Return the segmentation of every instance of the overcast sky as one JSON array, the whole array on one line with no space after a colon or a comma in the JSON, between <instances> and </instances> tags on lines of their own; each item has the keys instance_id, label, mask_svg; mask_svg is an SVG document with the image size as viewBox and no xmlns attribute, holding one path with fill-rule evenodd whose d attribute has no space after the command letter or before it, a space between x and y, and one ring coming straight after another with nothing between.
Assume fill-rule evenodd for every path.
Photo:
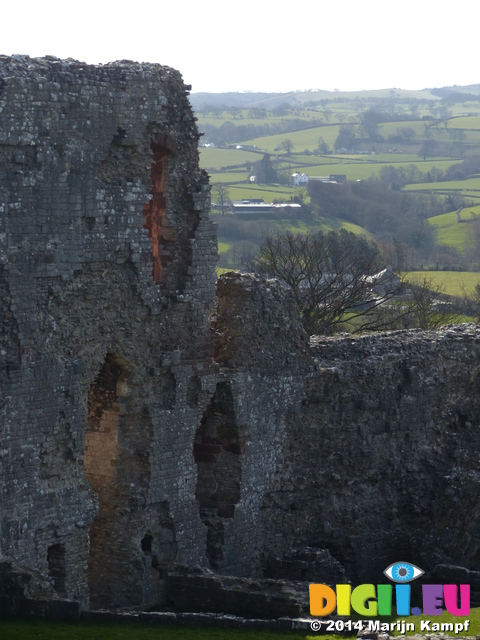
<instances>
[{"instance_id":1,"label":"overcast sky","mask_svg":"<svg viewBox=\"0 0 480 640\"><path fill-rule=\"evenodd\" d=\"M479 54L475 26L479 15L478 0L458 0L444 4L438 0L300 0L255 0L251 2L233 2L229 0L115 0L83 0L75 3L56 0L4 0L0 9L0 53L10 55L15 53L33 56L53 55L63 58L71 57L90 63L102 63L123 59L160 63L179 69L187 83L193 85L193 92L251 91L282 92L311 89L352 90L390 88L419 89L427 87L480 83Z\"/></svg>"}]
</instances>

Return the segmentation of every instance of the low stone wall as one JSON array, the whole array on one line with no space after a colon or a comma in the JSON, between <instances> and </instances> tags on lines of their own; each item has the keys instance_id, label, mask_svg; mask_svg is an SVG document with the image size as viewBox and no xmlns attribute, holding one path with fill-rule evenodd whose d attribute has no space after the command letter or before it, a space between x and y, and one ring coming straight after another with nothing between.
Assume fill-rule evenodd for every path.
<instances>
[{"instance_id":1,"label":"low stone wall","mask_svg":"<svg viewBox=\"0 0 480 640\"><path fill-rule=\"evenodd\" d=\"M185 612L181 613L169 612L127 612L121 613L101 611L84 611L81 615L82 619L94 622L104 622L127 623L148 625L190 627L211 627L227 629L264 630L272 630L284 632L298 632L304 634L311 630L311 618L297 618L285 616L276 619L254 618L246 618L239 616L211 613Z\"/></svg>"},{"instance_id":2,"label":"low stone wall","mask_svg":"<svg viewBox=\"0 0 480 640\"><path fill-rule=\"evenodd\" d=\"M308 584L288 582L280 580L250 579L219 575L205 569L179 567L175 570L169 572L167 580L168 605L176 611L198 611L245 615L262 618L280 618L285 616L296 617L309 614Z\"/></svg>"},{"instance_id":3,"label":"low stone wall","mask_svg":"<svg viewBox=\"0 0 480 640\"><path fill-rule=\"evenodd\" d=\"M289 578L299 565L287 564L288 555L295 549L327 550L331 557L329 576L339 582L346 577L357 583L380 581L384 568L400 559L414 563L427 572L422 579L429 583L431 575L441 576L439 565L451 565L476 570L480 560L480 468L478 457L480 446L480 327L464 325L430 332L418 330L311 340L315 371L306 379L301 408L286 417L285 440L262 510L263 539L270 542L265 548L264 565L267 576ZM304 554L304 579L318 580L318 556L312 553L309 560Z\"/></svg>"}]
</instances>

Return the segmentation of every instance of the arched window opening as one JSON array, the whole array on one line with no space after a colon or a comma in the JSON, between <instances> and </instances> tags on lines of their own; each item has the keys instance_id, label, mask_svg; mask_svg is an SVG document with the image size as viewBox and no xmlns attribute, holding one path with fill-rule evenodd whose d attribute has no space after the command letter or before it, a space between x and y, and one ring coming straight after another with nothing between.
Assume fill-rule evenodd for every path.
<instances>
[{"instance_id":1,"label":"arched window opening","mask_svg":"<svg viewBox=\"0 0 480 640\"><path fill-rule=\"evenodd\" d=\"M147 533L144 537L141 542L141 548L145 555L151 555L152 553L152 545L153 537L152 535Z\"/></svg>"},{"instance_id":2,"label":"arched window opening","mask_svg":"<svg viewBox=\"0 0 480 640\"><path fill-rule=\"evenodd\" d=\"M240 501L241 487L242 463L245 441L243 430L237 425L231 388L228 383L219 383L212 399L204 414L195 436L194 453L198 473L197 478L196 495L199 505L201 519L207 527L207 545L206 554L212 568L220 569L224 556L223 550L226 522L233 519L236 504Z\"/></svg>"},{"instance_id":3,"label":"arched window opening","mask_svg":"<svg viewBox=\"0 0 480 640\"><path fill-rule=\"evenodd\" d=\"M128 370L122 361L111 353L107 353L105 361L96 378L90 388L88 396L88 424L85 440L84 463L87 477L93 489L99 497L100 509L107 496L108 491L107 486L113 482L116 472L116 464L119 454L119 421L125 410L122 398L126 393L126 380L128 376Z\"/></svg>"},{"instance_id":4,"label":"arched window opening","mask_svg":"<svg viewBox=\"0 0 480 640\"><path fill-rule=\"evenodd\" d=\"M99 511L90 530L90 550L88 566L88 575L91 605L97 607L108 607L112 606L118 571L118 548L122 543L117 532L118 522L118 493L121 487L119 480L119 465L121 457L121 426L127 409L128 383L129 369L127 363L120 357L108 351L104 362L88 393L88 420L85 438L84 463L86 476L93 490L98 495Z\"/></svg>"}]
</instances>

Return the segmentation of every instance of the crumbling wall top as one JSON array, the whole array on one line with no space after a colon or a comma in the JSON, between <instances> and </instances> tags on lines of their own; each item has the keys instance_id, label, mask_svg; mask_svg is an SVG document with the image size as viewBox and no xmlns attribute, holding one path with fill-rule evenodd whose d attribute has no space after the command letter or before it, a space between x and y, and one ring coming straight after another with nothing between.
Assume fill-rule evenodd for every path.
<instances>
[{"instance_id":1,"label":"crumbling wall top","mask_svg":"<svg viewBox=\"0 0 480 640\"><path fill-rule=\"evenodd\" d=\"M269 279L250 273L229 272L222 275L217 282L217 303L215 324L216 332L216 358L224 367L274 373L284 369L291 373L306 372L311 363L308 351L308 337L302 326L298 308L288 287L276 279Z\"/></svg>"},{"instance_id":2,"label":"crumbling wall top","mask_svg":"<svg viewBox=\"0 0 480 640\"><path fill-rule=\"evenodd\" d=\"M362 335L343 334L331 337L321 336L312 336L310 342L311 353L318 366L330 366L334 363L339 365L343 363L355 366L364 367L367 360L371 363L389 361L393 364L398 361L407 360L412 367L418 359L424 361L426 353L443 355L445 359L460 362L470 362L473 357L473 350L480 342L480 328L476 324L448 325L437 330L414 329L367 333Z\"/></svg>"},{"instance_id":3,"label":"crumbling wall top","mask_svg":"<svg viewBox=\"0 0 480 640\"><path fill-rule=\"evenodd\" d=\"M136 154L145 154L143 165L145 183L149 182L149 156L151 139L144 134L148 132L155 142L167 147L172 152L181 153L181 148L192 141L196 144L199 136L188 99L188 88L183 82L179 72L161 65L123 61L96 66L82 63L71 59L61 60L53 57L33 58L26 56L0 56L0 145L28 148L36 147L36 162L52 160L52 154L61 156L63 169L76 168L85 158L85 152L92 153L92 144L97 150L92 159L101 161L104 146L114 141L117 146L133 148ZM100 129L94 124L97 117L109 124ZM17 169L22 163L22 156L16 153ZM1 161L5 162L8 150L3 150Z\"/></svg>"},{"instance_id":4,"label":"crumbling wall top","mask_svg":"<svg viewBox=\"0 0 480 640\"><path fill-rule=\"evenodd\" d=\"M67 277L80 270L84 261L124 263L127 256L145 274L143 296L155 301L157 288L147 293L149 281L153 280L174 295L189 287L211 302L214 294L215 232L208 216L210 206L208 176L198 165L198 132L185 85L179 72L157 64L122 61L97 66L50 57L35 59L24 56L0 57L0 194L0 263L8 264L14 251L16 263L27 262L35 264L35 277L41 276L42 264L48 264L48 275Z\"/></svg>"}]
</instances>

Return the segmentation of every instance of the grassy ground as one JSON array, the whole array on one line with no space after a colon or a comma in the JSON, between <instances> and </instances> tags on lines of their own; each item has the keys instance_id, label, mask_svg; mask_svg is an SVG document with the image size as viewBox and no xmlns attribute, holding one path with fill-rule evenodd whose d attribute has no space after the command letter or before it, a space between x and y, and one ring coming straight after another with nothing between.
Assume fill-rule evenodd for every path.
<instances>
[{"instance_id":1,"label":"grassy ground","mask_svg":"<svg viewBox=\"0 0 480 640\"><path fill-rule=\"evenodd\" d=\"M111 623L97 624L83 621L72 623L49 622L44 620L1 619L0 624L0 638L6 640L173 640L286 640L303 638L307 639L318 638L320 634L279 633L271 631L249 630L231 630L211 628L145 626L134 623L115 624ZM412 616L399 619L414 624L414 631L408 631L406 635L417 633L429 634L428 630L421 631L421 620L429 620L433 623L463 623L468 619L470 623L468 630L456 635L463 636L474 636L480 633L480 609L471 609L470 615L466 617L456 617L445 612L440 616ZM334 640L352 638L356 637L356 632L321 635L323 640ZM375 618L381 622L395 623L396 618ZM401 630L393 629L390 633L394 635L401 635ZM455 636L454 631L445 631L448 635Z\"/></svg>"},{"instance_id":2,"label":"grassy ground","mask_svg":"<svg viewBox=\"0 0 480 640\"><path fill-rule=\"evenodd\" d=\"M462 253L464 252L466 242L469 237L471 226L471 222L474 216L480 216L480 206L464 208L460 214L462 222L458 224L455 212L451 212L437 216L428 219L428 222L436 228L437 232L437 243L452 246Z\"/></svg>"},{"instance_id":3,"label":"grassy ground","mask_svg":"<svg viewBox=\"0 0 480 640\"><path fill-rule=\"evenodd\" d=\"M362 235L370 239L372 238L371 234L358 225L335 218L325 218L313 220L305 220L292 217L283 218L276 215L263 216L258 214L247 214L243 216L237 213L234 218L247 226L259 223L268 227L268 234L283 233L287 231L294 233L304 233L322 231L327 231L344 229L358 235ZM218 249L220 254L224 253L234 246L237 238L228 236L228 226L226 231L222 224L225 219L219 214L212 214L212 220L218 224ZM227 222L231 220L230 215Z\"/></svg>"},{"instance_id":4,"label":"grassy ground","mask_svg":"<svg viewBox=\"0 0 480 640\"><path fill-rule=\"evenodd\" d=\"M319 165L312 167L301 166L296 169L300 172L305 172L311 177L326 176L333 174L345 174L348 181L365 180L371 177L378 177L383 167L388 166L396 168L406 167L406 164L402 157L397 155L392 155L390 162L367 162L353 159L352 157L346 158L332 157L332 164L327 164ZM422 172L426 173L435 167L439 169L444 170L456 162L452 160L428 160L424 161L418 158L413 162L408 165L414 165ZM450 183L434 183L436 190ZM422 185L411 185L420 189L429 188L430 184L428 186Z\"/></svg>"},{"instance_id":5,"label":"grassy ground","mask_svg":"<svg viewBox=\"0 0 480 640\"><path fill-rule=\"evenodd\" d=\"M233 271L240 271L237 269L229 268L217 267L215 271L216 271L217 276L219 276L225 273Z\"/></svg>"},{"instance_id":6,"label":"grassy ground","mask_svg":"<svg viewBox=\"0 0 480 640\"><path fill-rule=\"evenodd\" d=\"M218 245L218 250L219 254L223 253L227 251L232 247L232 243L224 242L220 242L219 240Z\"/></svg>"},{"instance_id":7,"label":"grassy ground","mask_svg":"<svg viewBox=\"0 0 480 640\"><path fill-rule=\"evenodd\" d=\"M275 199L283 199L288 201L295 194L295 189L282 186L271 186L250 184L246 182L242 185L237 185L229 188L229 195L231 200L240 200L252 198L263 198L266 203L270 203Z\"/></svg>"},{"instance_id":8,"label":"grassy ground","mask_svg":"<svg viewBox=\"0 0 480 640\"><path fill-rule=\"evenodd\" d=\"M224 166L239 165L243 164L247 161L254 162L258 161L263 156L256 153L242 150L232 149L202 148L200 151L200 162L203 167L219 169Z\"/></svg>"},{"instance_id":9,"label":"grassy ground","mask_svg":"<svg viewBox=\"0 0 480 640\"><path fill-rule=\"evenodd\" d=\"M306 129L256 138L252 140L246 141L246 144L255 145L260 149L273 153L280 148L281 142L287 138L291 140L294 146L293 151L300 152L306 149L314 150L318 145L318 141L319 137L323 137L324 141L331 147L334 143L338 135L339 125L326 125L324 126L314 127Z\"/></svg>"},{"instance_id":10,"label":"grassy ground","mask_svg":"<svg viewBox=\"0 0 480 640\"><path fill-rule=\"evenodd\" d=\"M471 293L477 283L480 283L480 273L474 272L459 272L437 271L415 271L404 274L408 282L421 282L424 278L432 280L433 284L445 287L445 293L449 295L458 296L462 296L462 288L464 287L467 293Z\"/></svg>"},{"instance_id":11,"label":"grassy ground","mask_svg":"<svg viewBox=\"0 0 480 640\"><path fill-rule=\"evenodd\" d=\"M41 620L17 620L0 620L0 639L5 640L169 640L288 640L295 638L298 640L299 635L290 633L282 634L267 631L255 630L231 630L212 628L145 626L135 623L115 624L111 623L97 624L82 621L74 623L54 623Z\"/></svg>"},{"instance_id":12,"label":"grassy ground","mask_svg":"<svg viewBox=\"0 0 480 640\"><path fill-rule=\"evenodd\" d=\"M464 129L471 129L469 130L475 129L480 130L480 117L461 117L453 119L449 122L449 128Z\"/></svg>"},{"instance_id":13,"label":"grassy ground","mask_svg":"<svg viewBox=\"0 0 480 640\"><path fill-rule=\"evenodd\" d=\"M471 192L471 197L475 196L475 192L480 192L480 177L472 177L468 179L452 181L414 184L405 186L405 190L410 191L438 191L442 192L449 191L455 191L463 193L468 197L469 192ZM444 169L445 167L438 164L437 167ZM422 170L425 171L421 166L418 167Z\"/></svg>"}]
</instances>

